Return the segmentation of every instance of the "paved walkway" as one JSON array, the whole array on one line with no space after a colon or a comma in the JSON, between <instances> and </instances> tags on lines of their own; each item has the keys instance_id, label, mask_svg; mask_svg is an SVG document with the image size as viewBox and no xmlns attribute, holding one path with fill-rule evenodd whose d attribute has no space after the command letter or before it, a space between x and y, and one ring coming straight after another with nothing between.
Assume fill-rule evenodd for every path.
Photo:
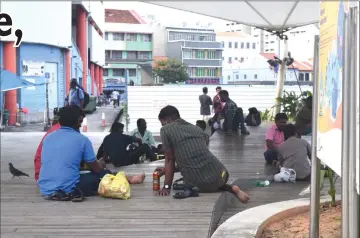
<instances>
[{"instance_id":1,"label":"paved walkway","mask_svg":"<svg viewBox=\"0 0 360 238\"><path fill-rule=\"evenodd\" d=\"M8 169L8 163L12 162L17 168L33 176L33 156L43 133L4 133L1 137L1 237L117 237L165 237L204 238L208 236L208 232L216 229L217 224L239 210L243 210L261 204L297 198L300 190L307 186L307 183L285 184L275 184L266 188L259 188L255 186L256 178L266 178L274 173L274 168L266 166L262 155L264 148L264 127L250 128L251 136L245 136L237 135L230 138L219 132L210 138L210 149L226 166L230 173L230 181L234 181L250 194L251 199L248 205L241 204L229 193L202 194L197 198L190 198L182 200L176 200L171 197L157 197L153 195L151 175L155 167L163 164L159 162L129 166L121 169L132 175L143 171L148 175L144 184L131 186L132 198L126 201L96 197L89 198L85 203L57 202L49 202L42 199L32 178L12 179ZM87 133L96 151L107 133ZM236 209L228 213L231 207Z\"/></svg>"}]
</instances>

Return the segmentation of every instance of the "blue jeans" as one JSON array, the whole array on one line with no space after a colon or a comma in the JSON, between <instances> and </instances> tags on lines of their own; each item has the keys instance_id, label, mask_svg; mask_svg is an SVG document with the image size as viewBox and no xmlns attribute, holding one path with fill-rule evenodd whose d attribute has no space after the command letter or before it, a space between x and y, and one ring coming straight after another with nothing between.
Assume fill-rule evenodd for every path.
<instances>
[{"instance_id":1,"label":"blue jeans","mask_svg":"<svg viewBox=\"0 0 360 238\"><path fill-rule=\"evenodd\" d=\"M267 163L271 164L274 160L278 160L278 154L275 150L269 149L267 149L264 153L264 157Z\"/></svg>"},{"instance_id":2,"label":"blue jeans","mask_svg":"<svg viewBox=\"0 0 360 238\"><path fill-rule=\"evenodd\" d=\"M99 173L90 172L85 174L80 174L80 179L78 184L77 185L77 186L83 193L85 197L92 196L97 194L100 181L106 174L111 174L111 171L107 170L105 170Z\"/></svg>"}]
</instances>

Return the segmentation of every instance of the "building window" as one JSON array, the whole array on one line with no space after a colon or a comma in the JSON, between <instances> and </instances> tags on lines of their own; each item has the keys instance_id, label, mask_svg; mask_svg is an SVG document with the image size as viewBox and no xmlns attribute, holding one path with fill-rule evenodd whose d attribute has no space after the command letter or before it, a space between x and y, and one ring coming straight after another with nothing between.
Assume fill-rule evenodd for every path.
<instances>
[{"instance_id":1,"label":"building window","mask_svg":"<svg viewBox=\"0 0 360 238\"><path fill-rule=\"evenodd\" d=\"M230 82L231 79L231 76L229 74L227 78Z\"/></svg>"},{"instance_id":2,"label":"building window","mask_svg":"<svg viewBox=\"0 0 360 238\"><path fill-rule=\"evenodd\" d=\"M258 79L258 75L256 73L254 76L254 79Z\"/></svg>"},{"instance_id":3,"label":"building window","mask_svg":"<svg viewBox=\"0 0 360 238\"><path fill-rule=\"evenodd\" d=\"M139 59L150 59L150 56L149 52L139 52Z\"/></svg>"},{"instance_id":4,"label":"building window","mask_svg":"<svg viewBox=\"0 0 360 238\"><path fill-rule=\"evenodd\" d=\"M241 49L244 49L244 42L241 42Z\"/></svg>"},{"instance_id":5,"label":"building window","mask_svg":"<svg viewBox=\"0 0 360 238\"><path fill-rule=\"evenodd\" d=\"M195 35L193 34L187 34L186 37L186 39L190 41L194 41L195 39Z\"/></svg>"},{"instance_id":6,"label":"building window","mask_svg":"<svg viewBox=\"0 0 360 238\"><path fill-rule=\"evenodd\" d=\"M205 76L205 72L204 68L196 68L196 76Z\"/></svg>"},{"instance_id":7,"label":"building window","mask_svg":"<svg viewBox=\"0 0 360 238\"><path fill-rule=\"evenodd\" d=\"M223 62L224 61L224 57L222 57Z\"/></svg>"},{"instance_id":8,"label":"building window","mask_svg":"<svg viewBox=\"0 0 360 238\"><path fill-rule=\"evenodd\" d=\"M196 50L196 57L197 59L201 59L205 58L205 52L203 51L198 50L197 52Z\"/></svg>"},{"instance_id":9,"label":"building window","mask_svg":"<svg viewBox=\"0 0 360 238\"><path fill-rule=\"evenodd\" d=\"M112 77L113 76L121 76L121 77L125 75L125 69L113 69Z\"/></svg>"},{"instance_id":10,"label":"building window","mask_svg":"<svg viewBox=\"0 0 360 238\"><path fill-rule=\"evenodd\" d=\"M108 71L110 70L106 69L103 69L103 76L108 76Z\"/></svg>"},{"instance_id":11,"label":"building window","mask_svg":"<svg viewBox=\"0 0 360 238\"><path fill-rule=\"evenodd\" d=\"M228 60L229 63L233 62L232 61L232 57L229 57Z\"/></svg>"},{"instance_id":12,"label":"building window","mask_svg":"<svg viewBox=\"0 0 360 238\"><path fill-rule=\"evenodd\" d=\"M124 41L124 33L113 33L113 40L116 41Z\"/></svg>"},{"instance_id":13,"label":"building window","mask_svg":"<svg viewBox=\"0 0 360 238\"><path fill-rule=\"evenodd\" d=\"M211 59L216 59L216 52L214 51L209 51L208 54L208 58Z\"/></svg>"},{"instance_id":14,"label":"building window","mask_svg":"<svg viewBox=\"0 0 360 238\"><path fill-rule=\"evenodd\" d=\"M135 51L127 51L127 59L137 59L137 52Z\"/></svg>"},{"instance_id":15,"label":"building window","mask_svg":"<svg viewBox=\"0 0 360 238\"><path fill-rule=\"evenodd\" d=\"M305 81L310 81L309 73L305 73Z\"/></svg>"},{"instance_id":16,"label":"building window","mask_svg":"<svg viewBox=\"0 0 360 238\"><path fill-rule=\"evenodd\" d=\"M235 57L235 60L238 60L238 57Z\"/></svg>"},{"instance_id":17,"label":"building window","mask_svg":"<svg viewBox=\"0 0 360 238\"><path fill-rule=\"evenodd\" d=\"M224 41L220 42L222 43L222 48L226 47L225 46L225 42Z\"/></svg>"},{"instance_id":18,"label":"building window","mask_svg":"<svg viewBox=\"0 0 360 238\"><path fill-rule=\"evenodd\" d=\"M247 75L245 73L244 75L244 79L247 79Z\"/></svg>"},{"instance_id":19,"label":"building window","mask_svg":"<svg viewBox=\"0 0 360 238\"><path fill-rule=\"evenodd\" d=\"M187 71L187 72L189 76L193 76L193 69L192 68L188 68Z\"/></svg>"},{"instance_id":20,"label":"building window","mask_svg":"<svg viewBox=\"0 0 360 238\"><path fill-rule=\"evenodd\" d=\"M238 48L238 42L235 42L234 44L234 48Z\"/></svg>"},{"instance_id":21,"label":"building window","mask_svg":"<svg viewBox=\"0 0 360 238\"><path fill-rule=\"evenodd\" d=\"M239 75L237 73L236 77L237 81L239 79Z\"/></svg>"},{"instance_id":22,"label":"building window","mask_svg":"<svg viewBox=\"0 0 360 238\"><path fill-rule=\"evenodd\" d=\"M248 41L246 44L246 48L249 49L250 47L250 43Z\"/></svg>"},{"instance_id":23,"label":"building window","mask_svg":"<svg viewBox=\"0 0 360 238\"><path fill-rule=\"evenodd\" d=\"M152 35L150 34L140 34L140 41L145 42L151 42Z\"/></svg>"},{"instance_id":24,"label":"building window","mask_svg":"<svg viewBox=\"0 0 360 238\"><path fill-rule=\"evenodd\" d=\"M127 33L126 36L126 41L130 41L134 42L137 41L137 34L133 33Z\"/></svg>"},{"instance_id":25,"label":"building window","mask_svg":"<svg viewBox=\"0 0 360 238\"><path fill-rule=\"evenodd\" d=\"M244 62L244 58L242 56L240 59L240 62Z\"/></svg>"},{"instance_id":26,"label":"building window","mask_svg":"<svg viewBox=\"0 0 360 238\"><path fill-rule=\"evenodd\" d=\"M232 42L228 42L228 48L232 48Z\"/></svg>"},{"instance_id":27,"label":"building window","mask_svg":"<svg viewBox=\"0 0 360 238\"><path fill-rule=\"evenodd\" d=\"M192 52L189 50L184 50L183 53L183 58L190 59L192 58Z\"/></svg>"},{"instance_id":28,"label":"building window","mask_svg":"<svg viewBox=\"0 0 360 238\"><path fill-rule=\"evenodd\" d=\"M128 70L129 76L130 77L136 77L136 69L130 69Z\"/></svg>"},{"instance_id":29,"label":"building window","mask_svg":"<svg viewBox=\"0 0 360 238\"><path fill-rule=\"evenodd\" d=\"M252 49L256 49L256 43L252 43Z\"/></svg>"},{"instance_id":30,"label":"building window","mask_svg":"<svg viewBox=\"0 0 360 238\"><path fill-rule=\"evenodd\" d=\"M216 69L208 69L208 75L206 76L215 77L216 75Z\"/></svg>"},{"instance_id":31,"label":"building window","mask_svg":"<svg viewBox=\"0 0 360 238\"><path fill-rule=\"evenodd\" d=\"M105 53L105 57L106 59L110 59L111 54L110 50L106 50Z\"/></svg>"},{"instance_id":32,"label":"building window","mask_svg":"<svg viewBox=\"0 0 360 238\"><path fill-rule=\"evenodd\" d=\"M109 33L107 32L105 32L105 38L104 36L105 40L108 40L108 37Z\"/></svg>"},{"instance_id":33,"label":"building window","mask_svg":"<svg viewBox=\"0 0 360 238\"><path fill-rule=\"evenodd\" d=\"M122 59L122 51L119 51L116 50L112 51L112 59Z\"/></svg>"}]
</instances>

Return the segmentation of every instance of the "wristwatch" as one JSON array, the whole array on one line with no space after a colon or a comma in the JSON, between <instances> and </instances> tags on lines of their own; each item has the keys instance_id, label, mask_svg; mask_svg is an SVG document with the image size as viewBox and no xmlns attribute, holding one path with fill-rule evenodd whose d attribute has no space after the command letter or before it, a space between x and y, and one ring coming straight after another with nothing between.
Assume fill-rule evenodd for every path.
<instances>
[{"instance_id":1,"label":"wristwatch","mask_svg":"<svg viewBox=\"0 0 360 238\"><path fill-rule=\"evenodd\" d=\"M171 189L170 185L164 185L164 188L170 190Z\"/></svg>"}]
</instances>

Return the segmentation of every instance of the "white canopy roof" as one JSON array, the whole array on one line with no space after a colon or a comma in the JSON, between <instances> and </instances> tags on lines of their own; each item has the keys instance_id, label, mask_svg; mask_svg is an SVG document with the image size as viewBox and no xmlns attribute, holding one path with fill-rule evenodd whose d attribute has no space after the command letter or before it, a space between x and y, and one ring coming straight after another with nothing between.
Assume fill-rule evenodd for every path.
<instances>
[{"instance_id":1,"label":"white canopy roof","mask_svg":"<svg viewBox=\"0 0 360 238\"><path fill-rule=\"evenodd\" d=\"M144 1L146 2L157 5L204 15L230 21L261 28L265 28L270 30L279 31L315 23L319 22L320 6L319 1L301 1L297 0L279 1L273 1L269 0L265 1L212 1L201 1Z\"/></svg>"}]
</instances>

